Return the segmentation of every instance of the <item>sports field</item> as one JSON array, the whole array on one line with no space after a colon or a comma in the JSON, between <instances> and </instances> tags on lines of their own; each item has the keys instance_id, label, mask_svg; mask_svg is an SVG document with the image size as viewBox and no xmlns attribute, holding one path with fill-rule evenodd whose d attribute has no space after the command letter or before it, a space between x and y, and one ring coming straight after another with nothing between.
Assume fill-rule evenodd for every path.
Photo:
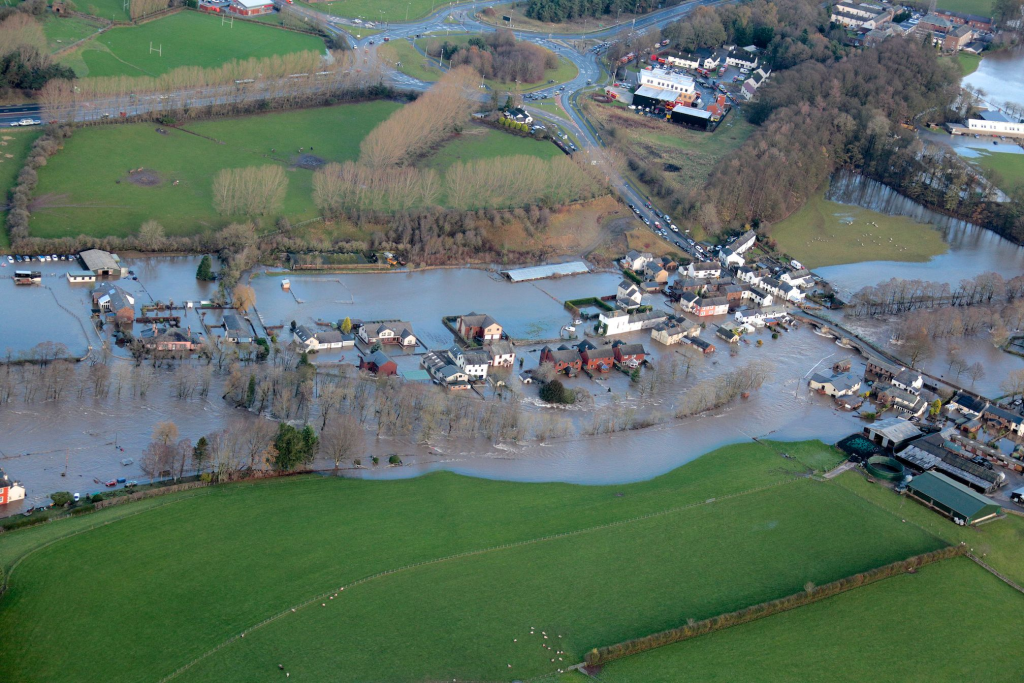
<instances>
[{"instance_id":1,"label":"sports field","mask_svg":"<svg viewBox=\"0 0 1024 683\"><path fill-rule=\"evenodd\" d=\"M105 24L93 18L81 16L65 17L61 18L53 15L47 17L43 24L44 32L48 42L48 46L51 52L57 52L97 32Z\"/></svg>"},{"instance_id":2,"label":"sports field","mask_svg":"<svg viewBox=\"0 0 1024 683\"><path fill-rule=\"evenodd\" d=\"M81 2L76 2L75 7L76 11L109 20L118 21L130 21L129 9L124 0L81 0Z\"/></svg>"},{"instance_id":3,"label":"sports field","mask_svg":"<svg viewBox=\"0 0 1024 683\"><path fill-rule=\"evenodd\" d=\"M1017 644L1024 625L1024 597L966 558L956 558L923 567L916 575L904 574L791 611L609 663L599 673L602 683L676 683L684 671L686 680L713 682L766 680L799 683L811 681L898 683L909 681L1019 681L1022 669ZM579 683L589 680L580 674Z\"/></svg>"},{"instance_id":4,"label":"sports field","mask_svg":"<svg viewBox=\"0 0 1024 683\"><path fill-rule=\"evenodd\" d=\"M936 6L940 9L987 17L991 17L993 4L992 0L939 0Z\"/></svg>"},{"instance_id":5,"label":"sports field","mask_svg":"<svg viewBox=\"0 0 1024 683\"><path fill-rule=\"evenodd\" d=\"M324 41L315 36L257 23L238 20L230 24L222 24L222 18L194 12L183 11L142 25L114 28L89 41L61 60L74 69L79 77L132 76L158 76L181 66L217 67L234 59L243 60L253 57L266 57L305 51L324 51Z\"/></svg>"},{"instance_id":6,"label":"sports field","mask_svg":"<svg viewBox=\"0 0 1024 683\"><path fill-rule=\"evenodd\" d=\"M803 444L744 444L725 448L646 483L599 487L498 482L436 472L417 479L382 482L310 477L206 489L151 503L133 516L115 508L116 523L103 525L108 512L0 536L0 563L15 567L0 613L0 642L6 643L0 678L20 681L53 680L72 670L79 681L156 680L201 657L175 681L252 681L283 677L278 664L299 680L513 680L553 672L579 660L587 649L795 592L808 581L824 582L941 546L942 542L837 485L805 479L806 463L826 468L839 461L833 450L814 442ZM92 615L85 623L66 629L68 615ZM42 547L61 533L82 532Z\"/></svg>"},{"instance_id":7,"label":"sports field","mask_svg":"<svg viewBox=\"0 0 1024 683\"><path fill-rule=\"evenodd\" d=\"M82 234L124 236L134 233L145 220L154 219L163 224L168 235L186 235L219 228L229 221L214 211L212 186L214 177L220 169L279 164L287 168L288 187L282 211L293 223L317 215L311 196L313 171L306 162L342 162L358 158L361 139L401 105L395 102L379 101L184 124L180 129L144 124L92 127L76 131L63 150L40 169L30 228L33 236L54 238ZM474 133L460 136L435 152L440 161L435 167L443 169L455 160L524 154L548 157L558 152L554 146L497 132L476 133L485 129L469 127ZM129 179L129 170L144 169L145 182ZM271 225L276 216L264 217Z\"/></svg>"},{"instance_id":8,"label":"sports field","mask_svg":"<svg viewBox=\"0 0 1024 683\"><path fill-rule=\"evenodd\" d=\"M791 216L771 227L771 237L777 241L780 250L799 260L808 268L868 261L897 261L922 262L946 251L948 247L937 230L905 217L885 215L859 207L835 203L825 200L822 192L815 192L805 205Z\"/></svg>"}]
</instances>

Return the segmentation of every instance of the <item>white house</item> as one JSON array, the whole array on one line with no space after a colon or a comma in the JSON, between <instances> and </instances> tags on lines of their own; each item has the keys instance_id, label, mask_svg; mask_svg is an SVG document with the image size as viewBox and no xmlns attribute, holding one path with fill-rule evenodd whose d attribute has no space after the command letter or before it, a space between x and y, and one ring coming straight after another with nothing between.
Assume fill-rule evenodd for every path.
<instances>
[{"instance_id":1,"label":"white house","mask_svg":"<svg viewBox=\"0 0 1024 683\"><path fill-rule=\"evenodd\" d=\"M642 293L639 287L634 283L628 280L622 280L617 287L616 298L616 305L620 308L626 310L632 309L641 305L642 299Z\"/></svg>"},{"instance_id":2,"label":"white house","mask_svg":"<svg viewBox=\"0 0 1024 683\"><path fill-rule=\"evenodd\" d=\"M904 368L892 378L891 384L899 389L913 394L918 395L923 387L923 378L921 374L911 369Z\"/></svg>"},{"instance_id":3,"label":"white house","mask_svg":"<svg viewBox=\"0 0 1024 683\"><path fill-rule=\"evenodd\" d=\"M486 352L480 351L466 351L457 346L452 346L449 350L448 354L458 367L461 370L472 379L485 379L490 365L490 357Z\"/></svg>"},{"instance_id":4,"label":"white house","mask_svg":"<svg viewBox=\"0 0 1024 683\"><path fill-rule=\"evenodd\" d=\"M861 386L861 380L851 373L843 373L830 376L826 376L818 373L814 373L809 380L809 385L812 390L825 394L834 398L854 394Z\"/></svg>"},{"instance_id":5,"label":"white house","mask_svg":"<svg viewBox=\"0 0 1024 683\"><path fill-rule=\"evenodd\" d=\"M729 245L732 250L737 253L742 254L749 250L756 242L756 233L752 230L748 230L737 238Z\"/></svg>"},{"instance_id":6,"label":"white house","mask_svg":"<svg viewBox=\"0 0 1024 683\"><path fill-rule=\"evenodd\" d=\"M804 298L804 294L797 288L787 283L774 278L766 277L760 283L760 287L777 297L778 299L797 302Z\"/></svg>"},{"instance_id":7,"label":"white house","mask_svg":"<svg viewBox=\"0 0 1024 683\"><path fill-rule=\"evenodd\" d=\"M685 95L692 95L696 92L694 79L688 76L677 74L667 69L656 68L649 70L643 70L639 72L639 86L649 86Z\"/></svg>"},{"instance_id":8,"label":"white house","mask_svg":"<svg viewBox=\"0 0 1024 683\"><path fill-rule=\"evenodd\" d=\"M645 268L647 264L653 260L653 255L648 252L639 252L631 249L620 261L622 267L636 272L640 272Z\"/></svg>"},{"instance_id":9,"label":"white house","mask_svg":"<svg viewBox=\"0 0 1024 683\"><path fill-rule=\"evenodd\" d=\"M745 263L745 259L741 254L734 251L731 247L728 246L720 250L719 255L719 259L723 266L723 267L738 266L743 266Z\"/></svg>"},{"instance_id":10,"label":"white house","mask_svg":"<svg viewBox=\"0 0 1024 683\"><path fill-rule=\"evenodd\" d=\"M326 330L314 332L305 326L298 326L293 335L294 342L308 351L348 348L354 347L355 341L353 335L347 335L335 330Z\"/></svg>"},{"instance_id":11,"label":"white house","mask_svg":"<svg viewBox=\"0 0 1024 683\"><path fill-rule=\"evenodd\" d=\"M798 287L805 287L809 285L811 281L811 273L805 269L799 269L784 273L779 277L780 281Z\"/></svg>"},{"instance_id":12,"label":"white house","mask_svg":"<svg viewBox=\"0 0 1024 683\"><path fill-rule=\"evenodd\" d=\"M518 123L522 123L528 125L532 123L534 119L524 108L514 108L505 111L503 116L507 119L510 119Z\"/></svg>"},{"instance_id":13,"label":"white house","mask_svg":"<svg viewBox=\"0 0 1024 683\"><path fill-rule=\"evenodd\" d=\"M739 280L748 284L753 285L758 283L764 278L764 271L746 266L742 266L737 269L736 276Z\"/></svg>"},{"instance_id":14,"label":"white house","mask_svg":"<svg viewBox=\"0 0 1024 683\"><path fill-rule=\"evenodd\" d=\"M779 320L785 317L787 313L784 306L771 306L749 307L743 307L735 311L734 317L737 322L743 324L749 324L760 327Z\"/></svg>"},{"instance_id":15,"label":"white house","mask_svg":"<svg viewBox=\"0 0 1024 683\"><path fill-rule=\"evenodd\" d=\"M758 57L754 54L742 48L734 47L728 53L726 57L726 64L733 67L752 69L756 68L759 62Z\"/></svg>"},{"instance_id":16,"label":"white house","mask_svg":"<svg viewBox=\"0 0 1024 683\"><path fill-rule=\"evenodd\" d=\"M830 20L834 23L853 29L863 28L869 30L879 27L892 19L893 13L891 9L887 9L880 5L865 3L839 2L832 7Z\"/></svg>"},{"instance_id":17,"label":"white house","mask_svg":"<svg viewBox=\"0 0 1024 683\"><path fill-rule=\"evenodd\" d=\"M744 299L748 299L760 306L770 306L774 304L775 300L774 295L756 286L752 286L741 298Z\"/></svg>"},{"instance_id":18,"label":"white house","mask_svg":"<svg viewBox=\"0 0 1024 683\"><path fill-rule=\"evenodd\" d=\"M652 328L668 319L668 314L661 311L654 310L643 313L630 314L621 310L606 312L600 312L599 317L599 322L604 328L604 335L610 336Z\"/></svg>"},{"instance_id":19,"label":"white house","mask_svg":"<svg viewBox=\"0 0 1024 683\"><path fill-rule=\"evenodd\" d=\"M414 346L418 343L410 323L397 321L384 323L368 323L359 328L359 337L366 344L373 344L377 342L384 344L395 344L405 347Z\"/></svg>"},{"instance_id":20,"label":"white house","mask_svg":"<svg viewBox=\"0 0 1024 683\"><path fill-rule=\"evenodd\" d=\"M720 263L710 261L706 262L691 262L687 267L687 274L692 278L704 279L720 277L721 271L721 267Z\"/></svg>"},{"instance_id":21,"label":"white house","mask_svg":"<svg viewBox=\"0 0 1024 683\"><path fill-rule=\"evenodd\" d=\"M489 355L489 364L494 367L512 367L515 361L516 355L513 347L508 341L502 340L497 340L484 344L484 351Z\"/></svg>"}]
</instances>

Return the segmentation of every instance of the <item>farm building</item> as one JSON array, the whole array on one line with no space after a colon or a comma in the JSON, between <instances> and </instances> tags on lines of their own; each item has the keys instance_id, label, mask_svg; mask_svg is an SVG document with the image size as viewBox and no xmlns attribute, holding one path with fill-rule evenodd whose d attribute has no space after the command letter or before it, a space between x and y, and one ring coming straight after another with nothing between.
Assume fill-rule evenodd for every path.
<instances>
[{"instance_id":1,"label":"farm building","mask_svg":"<svg viewBox=\"0 0 1024 683\"><path fill-rule=\"evenodd\" d=\"M115 276L119 277L124 275L124 270L120 264L120 260L118 256L102 250L96 249L90 249L80 253L79 257L84 269L90 271L97 276Z\"/></svg>"},{"instance_id":2,"label":"farm building","mask_svg":"<svg viewBox=\"0 0 1024 683\"><path fill-rule=\"evenodd\" d=\"M244 16L254 16L272 12L274 8L274 3L270 0L231 0L229 8L231 12Z\"/></svg>"},{"instance_id":3,"label":"farm building","mask_svg":"<svg viewBox=\"0 0 1024 683\"><path fill-rule=\"evenodd\" d=\"M998 503L939 473L927 472L912 479L907 488L910 495L930 507L949 517L955 522L962 525L971 525L990 519L1000 514L1001 508Z\"/></svg>"},{"instance_id":4,"label":"farm building","mask_svg":"<svg viewBox=\"0 0 1024 683\"><path fill-rule=\"evenodd\" d=\"M864 432L869 439L883 447L896 449L921 435L921 431L912 423L902 418L895 417L877 421L865 427Z\"/></svg>"},{"instance_id":5,"label":"farm building","mask_svg":"<svg viewBox=\"0 0 1024 683\"><path fill-rule=\"evenodd\" d=\"M713 120L713 115L709 111L683 105L677 105L671 110L670 119L672 122L701 130L707 130L712 126Z\"/></svg>"},{"instance_id":6,"label":"farm building","mask_svg":"<svg viewBox=\"0 0 1024 683\"><path fill-rule=\"evenodd\" d=\"M76 270L74 271L68 271L66 276L69 283L95 283L96 278L95 274L91 271L82 271Z\"/></svg>"},{"instance_id":7,"label":"farm building","mask_svg":"<svg viewBox=\"0 0 1024 683\"><path fill-rule=\"evenodd\" d=\"M223 319L225 333L223 338L228 342L237 343L253 343L254 337L250 325L239 316L233 313L225 313Z\"/></svg>"}]
</instances>

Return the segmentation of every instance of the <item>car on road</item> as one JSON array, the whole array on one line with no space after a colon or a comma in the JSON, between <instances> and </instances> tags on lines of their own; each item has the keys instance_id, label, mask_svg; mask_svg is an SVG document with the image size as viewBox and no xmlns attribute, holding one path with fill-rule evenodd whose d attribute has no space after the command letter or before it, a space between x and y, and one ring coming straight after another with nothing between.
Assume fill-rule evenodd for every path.
<instances>
[{"instance_id":1,"label":"car on road","mask_svg":"<svg viewBox=\"0 0 1024 683\"><path fill-rule=\"evenodd\" d=\"M40 125L42 120L28 118L23 118L18 121L10 123L11 127L19 126L27 126Z\"/></svg>"},{"instance_id":2,"label":"car on road","mask_svg":"<svg viewBox=\"0 0 1024 683\"><path fill-rule=\"evenodd\" d=\"M671 223L670 228L673 232L678 233L679 231L678 227L676 225L672 224Z\"/></svg>"},{"instance_id":3,"label":"car on road","mask_svg":"<svg viewBox=\"0 0 1024 683\"><path fill-rule=\"evenodd\" d=\"M649 225L651 224L649 219L645 217L641 220L647 225Z\"/></svg>"}]
</instances>

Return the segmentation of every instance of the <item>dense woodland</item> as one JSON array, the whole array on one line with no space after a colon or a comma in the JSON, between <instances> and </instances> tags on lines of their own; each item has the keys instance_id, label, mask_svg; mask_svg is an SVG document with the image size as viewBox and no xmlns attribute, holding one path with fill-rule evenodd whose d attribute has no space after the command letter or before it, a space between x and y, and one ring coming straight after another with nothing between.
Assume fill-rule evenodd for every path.
<instances>
[{"instance_id":1,"label":"dense woodland","mask_svg":"<svg viewBox=\"0 0 1024 683\"><path fill-rule=\"evenodd\" d=\"M617 15L623 12L635 12L641 14L657 9L680 4L681 0L668 0L660 3L653 0L529 0L525 14L531 18L547 22L560 22L587 17L599 17L609 15Z\"/></svg>"},{"instance_id":2,"label":"dense woodland","mask_svg":"<svg viewBox=\"0 0 1024 683\"><path fill-rule=\"evenodd\" d=\"M35 91L40 89L49 81L56 78L74 78L74 72L67 67L55 63L51 59L41 24L34 17L46 10L46 3L35 0L21 4L21 11L14 11L7 8L0 12L0 96L6 96L11 90Z\"/></svg>"},{"instance_id":3,"label":"dense woodland","mask_svg":"<svg viewBox=\"0 0 1024 683\"><path fill-rule=\"evenodd\" d=\"M452 66L469 65L484 77L508 83L516 82L537 83L543 80L547 69L558 68L558 58L554 53L532 42L516 40L512 31L501 29L480 36L470 38L467 45L454 44L448 41L433 40L428 43L426 49L427 54L434 57L443 57L451 61Z\"/></svg>"}]
</instances>

